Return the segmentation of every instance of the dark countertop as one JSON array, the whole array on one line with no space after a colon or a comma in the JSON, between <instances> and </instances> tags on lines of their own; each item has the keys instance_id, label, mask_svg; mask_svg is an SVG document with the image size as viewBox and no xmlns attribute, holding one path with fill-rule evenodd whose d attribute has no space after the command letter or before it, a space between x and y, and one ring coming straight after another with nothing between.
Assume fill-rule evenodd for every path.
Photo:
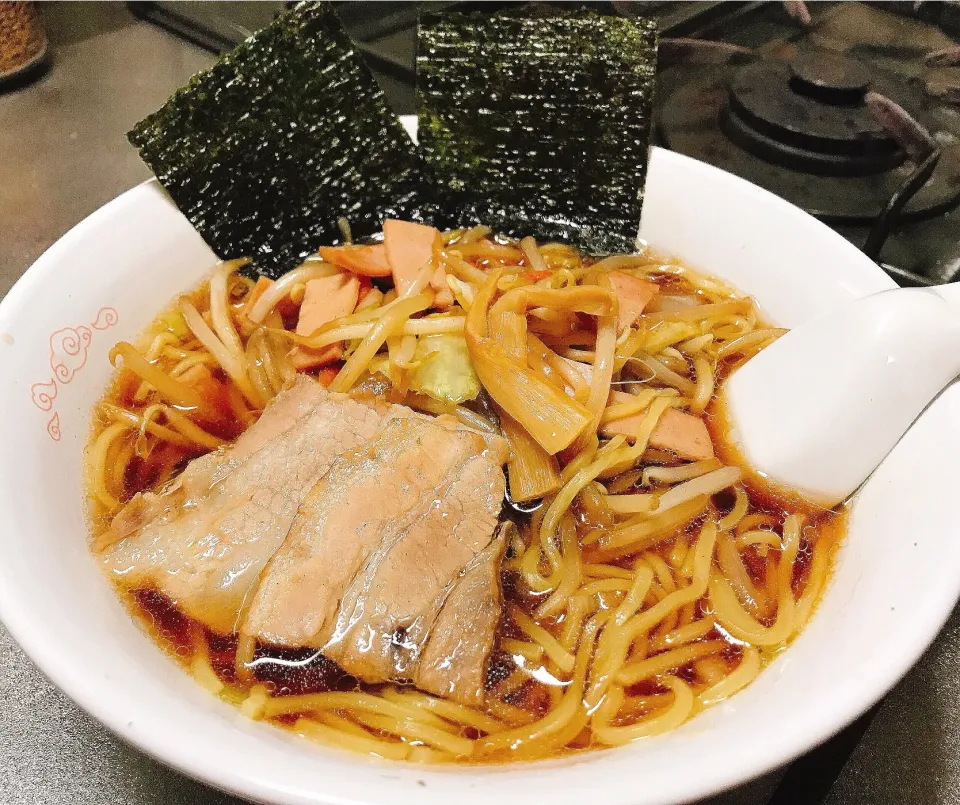
<instances>
[{"instance_id":1,"label":"dark countertop","mask_svg":"<svg viewBox=\"0 0 960 805\"><path fill-rule=\"evenodd\" d=\"M43 8L51 43L53 66L41 80L12 92L0 92L0 295L4 294L40 254L76 223L108 201L151 175L124 137L131 125L161 104L172 91L215 60L211 54L133 17L121 3L52 3ZM239 802L185 778L122 743L50 685L0 627L0 805L227 805ZM960 617L957 611L933 648L889 697L825 801L827 805L955 805L960 802ZM781 790L770 800L780 776L779 772L715 799L710 805L804 805L817 802L798 789Z\"/></svg>"}]
</instances>

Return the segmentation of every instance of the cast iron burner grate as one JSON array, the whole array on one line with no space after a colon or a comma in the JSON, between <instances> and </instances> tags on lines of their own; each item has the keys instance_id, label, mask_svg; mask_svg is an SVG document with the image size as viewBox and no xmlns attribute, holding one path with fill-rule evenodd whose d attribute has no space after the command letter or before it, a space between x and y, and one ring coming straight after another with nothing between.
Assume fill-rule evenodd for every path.
<instances>
[{"instance_id":1,"label":"cast iron burner grate","mask_svg":"<svg viewBox=\"0 0 960 805\"><path fill-rule=\"evenodd\" d=\"M783 197L826 222L834 224L868 224L879 219L890 199L917 169L893 135L869 112L865 100L867 90L875 90L899 103L930 130L936 126L925 119L922 100L909 87L870 70L851 57L828 52L808 51L789 61L757 58L743 66L725 65L686 81L663 101L658 120L658 133L668 148L726 169ZM905 204L900 220L913 220L942 214L960 201L960 142L941 146L941 158L929 181Z\"/></svg>"}]
</instances>

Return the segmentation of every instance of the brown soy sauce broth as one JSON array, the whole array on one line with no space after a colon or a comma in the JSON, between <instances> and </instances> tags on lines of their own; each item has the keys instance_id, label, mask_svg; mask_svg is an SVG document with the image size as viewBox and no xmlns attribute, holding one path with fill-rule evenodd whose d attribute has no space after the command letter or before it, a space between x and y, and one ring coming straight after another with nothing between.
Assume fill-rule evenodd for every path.
<instances>
[{"instance_id":1,"label":"brown soy sauce broth","mask_svg":"<svg viewBox=\"0 0 960 805\"><path fill-rule=\"evenodd\" d=\"M257 684L263 684L271 696L285 696L327 692L361 690L375 693L382 686L366 685L361 683L315 649L284 649L258 645L251 663L252 679L241 682L236 673L237 635L218 635L185 614L165 595L155 590L142 589L131 592L121 591L125 603L150 637L169 655L186 667L198 652L204 652L215 674L228 687L242 692Z\"/></svg>"},{"instance_id":2,"label":"brown soy sauce broth","mask_svg":"<svg viewBox=\"0 0 960 805\"><path fill-rule=\"evenodd\" d=\"M256 685L263 685L272 697L355 690L377 695L384 686L363 684L314 649L290 650L258 645L251 666L252 678L243 681L236 673L237 635L218 635L184 614L171 600L153 589L130 591L118 586L119 595L146 632L164 651L187 669L200 651L225 687L222 697L236 704ZM561 687L541 681L553 675L547 665L524 664L531 677L504 694L500 688L523 661L502 648L503 640L530 640L508 615L511 605L531 616L547 595L530 592L516 571L505 570L501 579L505 608L487 671L487 696L517 709L530 721L548 714ZM823 511L770 487L759 478L749 476L741 483L749 498L749 512L770 515L768 527L780 532L785 518L792 513L803 514L804 522L793 578L794 594L800 596L809 578L814 544L834 552L844 531L845 511ZM123 473L121 499L124 503L140 492L155 491L177 476L190 461L206 451L162 442L146 455L134 457ZM211 368L211 382L204 390L205 407L200 420L205 429L228 442L250 426L237 416L237 389L220 368ZM651 549L667 561L677 539L694 540L706 516L723 517L735 504L731 493L715 494L708 511ZM695 296L708 303L702 291L684 276L682 267L651 258L651 264L661 266L647 275L665 294ZM637 709L618 718L618 724L657 709L667 691L655 678L630 685L624 690ZM125 368L117 372L103 400L135 411L144 407L134 399L141 380ZM705 416L721 461L744 467L741 457L730 449L716 397ZM729 672L738 668L744 648L722 631L713 629L699 640L723 640L728 646L714 656ZM768 560L754 547L740 554L753 583L764 585ZM693 662L671 671L696 689L705 687ZM597 524L578 502L574 507L580 537ZM717 386L746 358L719 361ZM206 283L189 296L202 314L209 308ZM592 747L588 733L584 733L557 755ZM694 621L710 614L706 595L695 603ZM562 615L542 624L557 638L564 623ZM604 561L631 570L635 554ZM493 255L472 261L480 267L502 264L500 257ZM525 544L530 544L529 519L517 521ZM298 715L287 715L272 720L280 726L292 726ZM93 523L93 534L99 534L110 525L102 519ZM765 664L783 649L761 652ZM658 455L657 463L676 464L683 462ZM611 597L601 603L602 608L616 607L618 601ZM584 552L584 562L592 561L588 547ZM464 728L464 734L473 738L472 728Z\"/></svg>"}]
</instances>

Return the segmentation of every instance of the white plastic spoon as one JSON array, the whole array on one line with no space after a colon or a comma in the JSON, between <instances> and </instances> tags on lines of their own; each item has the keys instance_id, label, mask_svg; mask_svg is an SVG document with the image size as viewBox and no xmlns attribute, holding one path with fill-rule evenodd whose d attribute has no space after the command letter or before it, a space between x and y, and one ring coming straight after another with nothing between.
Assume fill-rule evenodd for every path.
<instances>
[{"instance_id":1,"label":"white plastic spoon","mask_svg":"<svg viewBox=\"0 0 960 805\"><path fill-rule=\"evenodd\" d=\"M934 288L895 289L865 297L790 331L734 372L721 392L732 441L749 464L770 481L796 491L811 501L830 507L846 499L865 481L931 400L960 373L960 282Z\"/></svg>"}]
</instances>

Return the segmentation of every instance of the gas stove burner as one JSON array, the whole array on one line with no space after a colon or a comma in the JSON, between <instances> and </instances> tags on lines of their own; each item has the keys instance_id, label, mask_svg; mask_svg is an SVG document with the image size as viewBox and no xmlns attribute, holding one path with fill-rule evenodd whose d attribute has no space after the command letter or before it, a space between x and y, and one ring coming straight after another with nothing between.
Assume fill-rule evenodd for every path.
<instances>
[{"instance_id":1,"label":"gas stove burner","mask_svg":"<svg viewBox=\"0 0 960 805\"><path fill-rule=\"evenodd\" d=\"M863 102L871 80L866 70L855 61L838 55L801 56L790 63L761 61L740 69L730 82L728 104L720 119L721 129L736 143L754 155L779 165L816 174L839 176L859 176L893 169L904 161L905 156L896 141L870 113Z\"/></svg>"},{"instance_id":2,"label":"gas stove burner","mask_svg":"<svg viewBox=\"0 0 960 805\"><path fill-rule=\"evenodd\" d=\"M746 65L715 68L708 76L679 66L663 73L663 86L678 86L664 101L658 120L658 134L669 148L708 162L743 177L783 197L829 223L865 223L874 221L916 168L889 131L870 113L863 98L870 89L894 99L924 123L923 111L929 102L908 84L871 72L857 60L827 51L810 51L799 53L789 61L758 59ZM930 217L951 208L960 198L960 143L954 141L941 143L941 160L931 178L906 205L901 219Z\"/></svg>"}]
</instances>

